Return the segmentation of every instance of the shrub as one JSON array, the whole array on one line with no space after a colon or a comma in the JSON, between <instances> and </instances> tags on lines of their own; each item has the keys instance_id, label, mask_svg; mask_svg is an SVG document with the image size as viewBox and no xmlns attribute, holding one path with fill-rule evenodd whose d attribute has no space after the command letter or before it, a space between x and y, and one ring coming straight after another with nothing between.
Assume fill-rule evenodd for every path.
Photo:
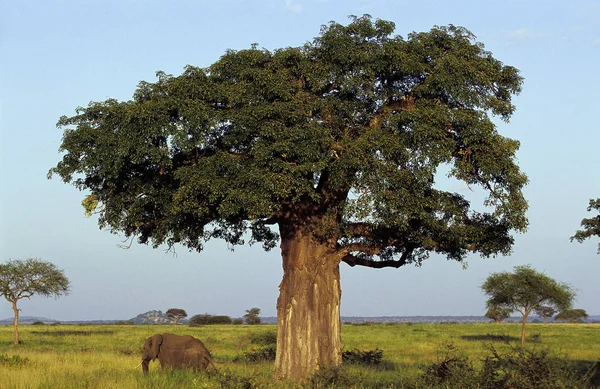
<instances>
[{"instance_id":1,"label":"shrub","mask_svg":"<svg viewBox=\"0 0 600 389\"><path fill-rule=\"evenodd\" d=\"M268 331L266 332L258 332L250 334L250 342L253 344L265 346L271 345L275 345L277 342L277 335L276 331Z\"/></svg>"},{"instance_id":2,"label":"shrub","mask_svg":"<svg viewBox=\"0 0 600 389\"><path fill-rule=\"evenodd\" d=\"M205 373L211 380L218 382L218 388L225 389L250 389L259 388L260 386L255 383L256 379L256 376L248 377L242 377L237 374L230 371L226 369L219 370L219 371L212 369ZM205 383L203 387L212 387L214 386L207 386ZM201 386L194 385L194 388Z\"/></svg>"},{"instance_id":3,"label":"shrub","mask_svg":"<svg viewBox=\"0 0 600 389\"><path fill-rule=\"evenodd\" d=\"M116 325L136 325L134 324L136 323L131 320L120 320L122 321L117 321L113 323Z\"/></svg>"},{"instance_id":4,"label":"shrub","mask_svg":"<svg viewBox=\"0 0 600 389\"><path fill-rule=\"evenodd\" d=\"M14 355L10 356L6 354L0 354L0 366L17 367L23 366L29 362L29 359L25 357L22 357L18 355Z\"/></svg>"},{"instance_id":5,"label":"shrub","mask_svg":"<svg viewBox=\"0 0 600 389\"><path fill-rule=\"evenodd\" d=\"M434 387L440 385L444 385L444 387L470 387L468 380L474 376L475 370L472 363L468 359L467 355L459 351L453 343L447 343L442 345L438 351L437 360L426 368L422 379L426 387Z\"/></svg>"},{"instance_id":6,"label":"shrub","mask_svg":"<svg viewBox=\"0 0 600 389\"><path fill-rule=\"evenodd\" d=\"M342 352L342 361L346 363L362 364L369 365L376 365L381 363L383 356L383 351L378 349L364 351L357 349L346 351Z\"/></svg>"},{"instance_id":7,"label":"shrub","mask_svg":"<svg viewBox=\"0 0 600 389\"><path fill-rule=\"evenodd\" d=\"M233 362L261 362L265 361L270 362L275 361L276 355L276 346L268 346L258 349L249 351L244 353L240 356L234 357Z\"/></svg>"},{"instance_id":8,"label":"shrub","mask_svg":"<svg viewBox=\"0 0 600 389\"><path fill-rule=\"evenodd\" d=\"M583 388L588 386L586 381L590 379L591 374L581 378L571 366L570 362L563 357L551 355L549 350L531 351L520 348L514 348L503 354L499 353L492 345L488 346L490 354L484 360L480 370L476 370L472 362L452 344L447 344L442 347L437 360L426 368L421 380L426 388L461 388L506 389L512 388L527 389L550 389Z\"/></svg>"},{"instance_id":9,"label":"shrub","mask_svg":"<svg viewBox=\"0 0 600 389\"><path fill-rule=\"evenodd\" d=\"M232 324L236 325L240 325L243 324L244 320L241 318L236 318L232 320Z\"/></svg>"},{"instance_id":10,"label":"shrub","mask_svg":"<svg viewBox=\"0 0 600 389\"><path fill-rule=\"evenodd\" d=\"M356 384L356 380L346 374L344 374L340 367L332 367L328 368L321 368L313 375L310 378L308 387L317 389L324 388L335 388L339 387L341 388L352 387Z\"/></svg>"},{"instance_id":11,"label":"shrub","mask_svg":"<svg viewBox=\"0 0 600 389\"><path fill-rule=\"evenodd\" d=\"M46 324L42 321L36 321L32 323L30 324L32 325L44 325Z\"/></svg>"},{"instance_id":12,"label":"shrub","mask_svg":"<svg viewBox=\"0 0 600 389\"><path fill-rule=\"evenodd\" d=\"M513 348L505 354L498 353L494 348L490 346L491 355L485 359L480 380L482 387L490 388L556 389L582 387L585 383L582 378L576 376L576 372L570 368L569 362L564 358L551 355L549 350L531 351L520 348Z\"/></svg>"},{"instance_id":13,"label":"shrub","mask_svg":"<svg viewBox=\"0 0 600 389\"><path fill-rule=\"evenodd\" d=\"M204 325L223 324L232 324L232 320L231 317L223 315L198 314L193 316L189 320L189 325L193 327L198 326Z\"/></svg>"}]
</instances>

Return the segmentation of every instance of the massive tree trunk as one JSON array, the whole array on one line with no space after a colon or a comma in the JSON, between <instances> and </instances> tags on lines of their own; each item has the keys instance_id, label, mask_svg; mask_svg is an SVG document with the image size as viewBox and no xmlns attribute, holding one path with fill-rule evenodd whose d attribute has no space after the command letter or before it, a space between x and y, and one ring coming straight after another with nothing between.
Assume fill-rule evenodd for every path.
<instances>
[{"instance_id":1,"label":"massive tree trunk","mask_svg":"<svg viewBox=\"0 0 600 389\"><path fill-rule=\"evenodd\" d=\"M19 335L18 328L19 310L17 306L16 300L11 302L14 314L14 319L13 323L14 331L14 344L19 344Z\"/></svg>"},{"instance_id":2,"label":"massive tree trunk","mask_svg":"<svg viewBox=\"0 0 600 389\"><path fill-rule=\"evenodd\" d=\"M279 378L299 381L303 380L321 368L338 367L341 363L340 303L341 297L339 266L340 260L332 249L316 240L309 234L298 232L282 233L281 246L284 273L280 288L280 293L277 304L278 330L275 375Z\"/></svg>"}]
</instances>

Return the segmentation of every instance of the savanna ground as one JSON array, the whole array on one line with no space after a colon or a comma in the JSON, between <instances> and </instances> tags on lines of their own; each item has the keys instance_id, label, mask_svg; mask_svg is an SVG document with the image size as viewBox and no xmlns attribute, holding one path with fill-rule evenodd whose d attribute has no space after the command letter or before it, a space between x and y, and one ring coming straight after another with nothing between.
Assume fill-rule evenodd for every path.
<instances>
[{"instance_id":1,"label":"savanna ground","mask_svg":"<svg viewBox=\"0 0 600 389\"><path fill-rule=\"evenodd\" d=\"M237 358L247 352L259 349L275 339L275 325L216 325L197 327L162 325L21 325L20 330L22 345L12 345L13 326L0 326L0 388L20 389L87 388L300 388L298 384L272 381L273 362L246 362ZM343 350L383 350L383 361L375 366L345 364L337 384L328 384L327 378L304 385L308 387L402 388L427 388L419 379L428 366L437 359L444 346L449 344L466 354L476 363L488 355L490 343L499 351L508 350L519 343L520 324L392 324L356 325L344 324L342 330ZM150 375L144 376L139 365L143 341L152 334L166 332L192 335L202 340L211 351L219 370L202 373L180 371L162 372L157 361L150 363ZM600 324L528 324L528 347L532 349L551 349L553 354L568 359L579 373L583 374L600 359ZM598 376L591 379L591 387L600 387Z\"/></svg>"}]
</instances>

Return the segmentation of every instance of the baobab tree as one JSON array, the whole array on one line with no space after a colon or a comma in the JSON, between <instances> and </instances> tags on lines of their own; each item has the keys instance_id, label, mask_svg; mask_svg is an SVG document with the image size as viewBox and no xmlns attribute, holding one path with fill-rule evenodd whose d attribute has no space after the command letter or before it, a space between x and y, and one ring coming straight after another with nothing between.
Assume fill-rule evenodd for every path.
<instances>
[{"instance_id":1,"label":"baobab tree","mask_svg":"<svg viewBox=\"0 0 600 389\"><path fill-rule=\"evenodd\" d=\"M581 243L587 239L593 237L600 237L600 214L589 218L582 219L581 223L582 229L577 231L576 231L575 235L570 238L571 241L576 240ZM589 201L589 205L587 209L588 212L593 210L600 211L600 198L596 199L592 199ZM600 242L598 245L598 254L600 254Z\"/></svg>"},{"instance_id":2,"label":"baobab tree","mask_svg":"<svg viewBox=\"0 0 600 389\"><path fill-rule=\"evenodd\" d=\"M521 191L528 181L514 160L520 142L498 134L492 115L508 121L515 108L510 99L521 90L522 79L517 69L499 62L467 29L455 26L435 27L428 32L408 34L407 39L393 35L395 23L363 16L343 25L333 22L323 27L319 36L304 45L271 51L264 49L230 50L208 68L188 66L180 77L158 72L156 83L141 82L130 101L94 102L57 122L64 131L61 161L50 172L88 193L83 203L88 213L98 213L100 226L144 244L184 245L200 252L206 239L221 238L231 245L260 242L267 251L280 243L284 272L277 304L278 329L275 375L300 381L319 369L341 364L340 264L382 269L423 263L432 252L460 262L471 252L487 256L510 253L514 234L527 228L527 203ZM476 211L464 197L435 185L439 166L450 167L449 176L488 193L484 209Z\"/></svg>"}]
</instances>

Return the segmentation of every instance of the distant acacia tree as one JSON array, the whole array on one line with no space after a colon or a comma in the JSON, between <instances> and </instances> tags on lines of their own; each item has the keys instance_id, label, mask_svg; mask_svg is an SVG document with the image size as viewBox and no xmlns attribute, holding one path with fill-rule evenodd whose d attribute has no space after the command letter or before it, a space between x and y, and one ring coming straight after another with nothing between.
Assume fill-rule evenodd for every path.
<instances>
[{"instance_id":1,"label":"distant acacia tree","mask_svg":"<svg viewBox=\"0 0 600 389\"><path fill-rule=\"evenodd\" d=\"M498 324L503 322L504 320L508 318L513 311L513 309L506 307L500 306L494 305L496 306L490 306L484 316L493 320Z\"/></svg>"},{"instance_id":2,"label":"distant acacia tree","mask_svg":"<svg viewBox=\"0 0 600 389\"><path fill-rule=\"evenodd\" d=\"M246 314L244 316L245 320L247 324L252 325L261 324L261 320L259 316L260 314L260 309L255 307L248 310L246 310Z\"/></svg>"},{"instance_id":3,"label":"distant acacia tree","mask_svg":"<svg viewBox=\"0 0 600 389\"><path fill-rule=\"evenodd\" d=\"M174 320L174 324L177 325L179 320L183 319L183 318L187 317L187 314L185 310L181 309L173 308L171 308L166 311L166 315L171 319Z\"/></svg>"},{"instance_id":4,"label":"distant acacia tree","mask_svg":"<svg viewBox=\"0 0 600 389\"><path fill-rule=\"evenodd\" d=\"M492 273L481 286L482 290L489 296L487 307L501 306L513 309L522 314L521 347L525 346L525 329L527 318L530 313L543 305L552 306L560 310L570 309L575 295L570 285L558 282L542 273L536 271L528 266L516 266L513 273L506 272Z\"/></svg>"},{"instance_id":5,"label":"distant acacia tree","mask_svg":"<svg viewBox=\"0 0 600 389\"><path fill-rule=\"evenodd\" d=\"M557 311L554 307L548 306L541 306L534 310L535 313L543 319L544 324L546 323L548 319L555 315Z\"/></svg>"},{"instance_id":6,"label":"distant acacia tree","mask_svg":"<svg viewBox=\"0 0 600 389\"><path fill-rule=\"evenodd\" d=\"M580 243L589 238L593 236L600 237L600 214L596 216L589 218L584 218L581 222L582 230L578 230L575 235L570 238L571 241L576 240ZM588 206L587 211L591 211L594 209L600 212L600 198L596 199L591 199ZM600 254L600 242L598 245L598 254Z\"/></svg>"},{"instance_id":7,"label":"distant acacia tree","mask_svg":"<svg viewBox=\"0 0 600 389\"><path fill-rule=\"evenodd\" d=\"M566 321L570 323L576 323L581 322L590 317L584 309L571 309L567 310L561 312L555 316L555 319L561 321Z\"/></svg>"},{"instance_id":8,"label":"distant acacia tree","mask_svg":"<svg viewBox=\"0 0 600 389\"><path fill-rule=\"evenodd\" d=\"M63 271L58 269L54 264L34 258L30 258L25 260L10 260L4 264L0 264L0 295L4 296L12 305L14 316L13 326L14 328L14 345L19 343L18 321L20 309L17 308L17 301L24 298L30 298L35 294L48 297L52 296L57 297L68 294L70 283Z\"/></svg>"}]
</instances>

